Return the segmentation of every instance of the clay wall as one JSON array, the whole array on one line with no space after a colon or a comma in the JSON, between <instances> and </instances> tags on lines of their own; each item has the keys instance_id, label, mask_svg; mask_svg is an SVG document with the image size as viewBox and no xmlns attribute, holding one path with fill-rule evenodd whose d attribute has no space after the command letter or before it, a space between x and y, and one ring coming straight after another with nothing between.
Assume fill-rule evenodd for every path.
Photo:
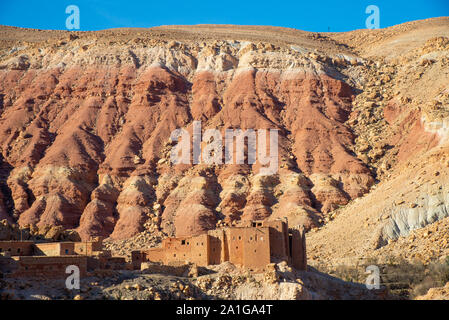
<instances>
[{"instance_id":1,"label":"clay wall","mask_svg":"<svg viewBox=\"0 0 449 320\"><path fill-rule=\"evenodd\" d=\"M85 255L92 255L96 252L99 251L103 251L102 249L103 245L102 243L102 239L100 238L101 239L96 239L92 241L84 242L75 242L74 245L74 249L76 254Z\"/></svg>"},{"instance_id":2,"label":"clay wall","mask_svg":"<svg viewBox=\"0 0 449 320\"><path fill-rule=\"evenodd\" d=\"M291 263L293 267L299 270L306 270L307 268L306 246L306 242L304 229L299 230L294 228L290 233L292 246L291 251Z\"/></svg>"},{"instance_id":3,"label":"clay wall","mask_svg":"<svg viewBox=\"0 0 449 320\"><path fill-rule=\"evenodd\" d=\"M5 253L10 255L11 256L25 256L32 255L34 250L33 249L34 243L31 241L0 241L0 253Z\"/></svg>"},{"instance_id":4,"label":"clay wall","mask_svg":"<svg viewBox=\"0 0 449 320\"><path fill-rule=\"evenodd\" d=\"M71 242L56 242L52 243L43 243L35 244L35 250L34 254L36 255L55 256L72 255L76 255L75 248L75 243Z\"/></svg>"},{"instance_id":5,"label":"clay wall","mask_svg":"<svg viewBox=\"0 0 449 320\"><path fill-rule=\"evenodd\" d=\"M221 229L211 230L207 233L195 237L175 238L164 239L160 248L152 248L143 252L134 252L132 256L133 266L137 270L141 262L147 261L158 262L165 264L177 262L188 262L203 266L222 263L228 261L234 264L251 268L255 270L263 269L268 263L284 261L303 271L306 267L305 240L304 232L295 229L290 233L287 223L281 220L272 221L244 221L238 226Z\"/></svg>"},{"instance_id":6,"label":"clay wall","mask_svg":"<svg viewBox=\"0 0 449 320\"><path fill-rule=\"evenodd\" d=\"M229 228L227 233L229 234L227 243L229 254L229 261L234 264L239 265L243 265L244 261L243 259L244 251L245 235L245 231L244 233L245 228Z\"/></svg>"},{"instance_id":7,"label":"clay wall","mask_svg":"<svg viewBox=\"0 0 449 320\"><path fill-rule=\"evenodd\" d=\"M158 262L165 263L166 259L166 253L167 249L165 248L152 248L148 250L145 253L144 261Z\"/></svg>"},{"instance_id":8,"label":"clay wall","mask_svg":"<svg viewBox=\"0 0 449 320\"><path fill-rule=\"evenodd\" d=\"M282 221L277 220L275 221L268 221L263 224L269 228L270 246L270 253L273 260L281 261L284 260L289 262L289 249L288 228L286 223Z\"/></svg>"},{"instance_id":9,"label":"clay wall","mask_svg":"<svg viewBox=\"0 0 449 320\"><path fill-rule=\"evenodd\" d=\"M161 248L155 248L149 249L146 253L146 261L161 262L165 264L178 261L182 262L187 261L200 265L208 265L209 263L208 253L209 243L209 237L206 233L195 237L177 238L169 238L164 240Z\"/></svg>"},{"instance_id":10,"label":"clay wall","mask_svg":"<svg viewBox=\"0 0 449 320\"><path fill-rule=\"evenodd\" d=\"M227 239L225 231L221 229L213 230L208 232L209 238L208 236L209 241L208 254L209 255L208 264L219 264L225 261L229 261L228 252L228 248Z\"/></svg>"},{"instance_id":11,"label":"clay wall","mask_svg":"<svg viewBox=\"0 0 449 320\"><path fill-rule=\"evenodd\" d=\"M55 278L65 278L69 276L66 272L66 268L71 265L76 265L80 270L80 276L85 276L87 271L87 257L83 256L60 256L56 257L38 256L22 256L13 258L18 264L18 268L12 273L7 275L10 277L32 277Z\"/></svg>"},{"instance_id":12,"label":"clay wall","mask_svg":"<svg viewBox=\"0 0 449 320\"><path fill-rule=\"evenodd\" d=\"M45 256L59 256L61 252L61 250L60 243L42 243L36 244L34 245L35 249L34 255Z\"/></svg>"},{"instance_id":13,"label":"clay wall","mask_svg":"<svg viewBox=\"0 0 449 320\"><path fill-rule=\"evenodd\" d=\"M270 245L269 228L265 227L259 227L257 228L245 228L244 231L245 239L243 247L243 265L255 269L262 269L271 262L270 255Z\"/></svg>"}]
</instances>

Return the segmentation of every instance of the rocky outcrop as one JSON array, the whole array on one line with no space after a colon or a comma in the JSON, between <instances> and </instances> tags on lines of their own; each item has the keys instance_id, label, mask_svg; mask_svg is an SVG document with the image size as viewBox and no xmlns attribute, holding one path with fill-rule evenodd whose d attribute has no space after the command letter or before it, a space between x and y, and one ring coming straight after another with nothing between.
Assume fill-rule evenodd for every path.
<instances>
[{"instance_id":1,"label":"rocky outcrop","mask_svg":"<svg viewBox=\"0 0 449 320\"><path fill-rule=\"evenodd\" d=\"M411 231L424 227L429 224L443 219L449 216L449 200L447 194L439 193L435 195L431 195L425 194L418 198L416 202L409 204L409 207L401 207L390 212L390 218L384 227L382 233L381 243L387 243L390 239L394 240L401 236L408 236Z\"/></svg>"},{"instance_id":2,"label":"rocky outcrop","mask_svg":"<svg viewBox=\"0 0 449 320\"><path fill-rule=\"evenodd\" d=\"M429 289L427 293L423 295L419 296L414 299L419 300L449 300L449 282L443 287L433 288Z\"/></svg>"},{"instance_id":3,"label":"rocky outcrop","mask_svg":"<svg viewBox=\"0 0 449 320\"><path fill-rule=\"evenodd\" d=\"M22 241L26 240L37 241L65 241L76 242L81 241L79 234L74 230L66 229L61 226L53 226L47 225L42 227L38 227L35 225L28 225L25 227L20 227L19 225L10 223L6 220L0 220L0 241Z\"/></svg>"}]
</instances>

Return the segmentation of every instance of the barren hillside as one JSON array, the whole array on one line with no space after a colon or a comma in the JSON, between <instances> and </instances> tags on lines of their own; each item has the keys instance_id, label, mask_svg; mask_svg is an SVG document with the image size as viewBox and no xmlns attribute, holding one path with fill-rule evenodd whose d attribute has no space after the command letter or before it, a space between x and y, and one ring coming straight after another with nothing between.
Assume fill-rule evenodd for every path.
<instances>
[{"instance_id":1,"label":"barren hillside","mask_svg":"<svg viewBox=\"0 0 449 320\"><path fill-rule=\"evenodd\" d=\"M303 224L308 230L308 248L311 264L362 260L385 250L398 255L409 251L405 246L395 246L396 240L411 236L412 230L442 223L441 239L422 239L413 254L432 260L449 254L445 218L449 216L447 197L449 166L447 127L449 100L449 17L412 22L382 30L360 30L344 33L314 33L276 27L212 25L188 26L165 26L148 29L118 29L95 32L42 31L1 26L0 34L0 218L19 223L22 227L56 225L77 230L84 239L94 235L109 237L111 247L153 244L168 235L188 235L200 233L217 225L245 219L269 219L287 217L290 224ZM261 165L174 165L169 160L173 145L169 135L177 128L184 128L191 133L194 120L200 120L203 129L279 129L279 169L276 175L264 176L258 174ZM427 248L438 242L438 251L429 256Z\"/></svg>"}]
</instances>

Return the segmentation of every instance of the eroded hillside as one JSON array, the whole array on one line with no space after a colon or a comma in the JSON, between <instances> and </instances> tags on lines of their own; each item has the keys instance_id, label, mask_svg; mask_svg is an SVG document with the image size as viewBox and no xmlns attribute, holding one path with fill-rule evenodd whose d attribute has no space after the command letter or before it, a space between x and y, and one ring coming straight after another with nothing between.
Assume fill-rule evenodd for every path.
<instances>
[{"instance_id":1,"label":"eroded hillside","mask_svg":"<svg viewBox=\"0 0 449 320\"><path fill-rule=\"evenodd\" d=\"M446 202L447 174L446 121L449 98L448 76L449 18L440 18L409 23L382 30L361 30L348 33L318 34L283 28L226 26L172 26L149 29L121 29L96 32L73 32L28 30L8 27L0 27L0 136L1 170L0 217L23 225L58 225L78 231L83 238L98 234L116 240L145 235L140 242L169 235L196 234L220 224L242 219L288 218L290 224L303 224L310 230L309 245L312 261L364 256L366 250L375 250L415 228L421 227L447 216ZM174 165L170 162L171 132L180 127L192 133L193 120L201 121L203 129L279 129L279 171L270 177L258 174L260 165Z\"/></svg>"}]
</instances>

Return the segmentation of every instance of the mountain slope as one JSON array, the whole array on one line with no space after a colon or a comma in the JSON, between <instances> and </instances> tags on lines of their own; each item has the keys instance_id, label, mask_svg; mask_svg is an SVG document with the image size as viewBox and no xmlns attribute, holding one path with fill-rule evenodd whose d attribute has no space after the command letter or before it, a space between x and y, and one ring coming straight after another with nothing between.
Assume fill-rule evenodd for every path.
<instances>
[{"instance_id":1,"label":"mountain slope","mask_svg":"<svg viewBox=\"0 0 449 320\"><path fill-rule=\"evenodd\" d=\"M359 234L360 218L371 209L365 205L389 183L399 190L412 176L403 174L408 162L444 143L447 100L447 54L448 18L440 18L410 23L378 31L362 30L341 34L321 34L274 27L212 26L167 26L149 29L119 29L94 32L39 31L8 27L0 27L0 169L1 177L0 216L23 225L58 225L75 229L86 239L94 234L123 240L144 231L176 236L195 234L215 227L217 223L248 219L287 217L291 225L302 224L309 230L337 217L322 230L310 236L311 248L332 256L335 246L351 248L350 242L336 242L324 249L326 241L347 233L338 220ZM260 162L250 165L172 165L169 160L174 143L169 139L173 129L184 128L192 135L194 120L201 121L203 133L208 128L218 129L224 134L225 129L279 129L279 171L275 176L260 176ZM380 180L381 186L360 201L361 207L346 206L341 214L335 210L364 195ZM399 232L393 228L377 239L380 245ZM382 202L377 210L400 210L394 205ZM406 44L397 51L397 40Z\"/></svg>"}]
</instances>

